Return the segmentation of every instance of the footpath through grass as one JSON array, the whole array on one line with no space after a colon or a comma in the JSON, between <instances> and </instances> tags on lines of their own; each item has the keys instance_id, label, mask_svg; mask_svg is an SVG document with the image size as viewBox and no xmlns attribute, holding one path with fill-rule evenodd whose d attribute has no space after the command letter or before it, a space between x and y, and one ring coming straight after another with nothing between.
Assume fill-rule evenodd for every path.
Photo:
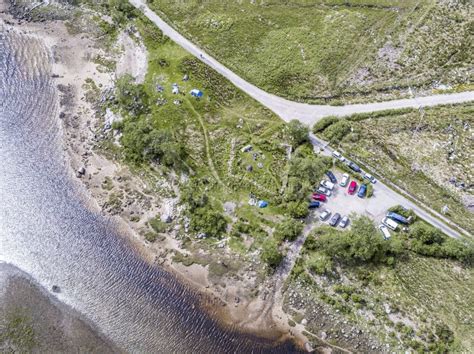
<instances>
[{"instance_id":1,"label":"footpath through grass","mask_svg":"<svg viewBox=\"0 0 474 354\"><path fill-rule=\"evenodd\" d=\"M472 73L469 69L472 65L472 26L473 6L467 2L458 2L450 7L431 0L382 1L370 0L355 0L345 1L331 0L278 2L224 1L178 1L154 0L148 2L152 9L163 15L181 32L241 76L267 91L296 101L341 103L353 100L372 100L376 98L392 98L405 91L411 86L430 88L435 81L456 88L472 89Z\"/></svg>"}]
</instances>

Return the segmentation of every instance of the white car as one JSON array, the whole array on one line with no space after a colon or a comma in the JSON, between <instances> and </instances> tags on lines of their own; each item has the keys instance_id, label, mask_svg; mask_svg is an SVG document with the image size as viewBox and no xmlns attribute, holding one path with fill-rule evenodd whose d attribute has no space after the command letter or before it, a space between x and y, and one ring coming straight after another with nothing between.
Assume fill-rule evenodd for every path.
<instances>
[{"instance_id":1,"label":"white car","mask_svg":"<svg viewBox=\"0 0 474 354\"><path fill-rule=\"evenodd\" d=\"M322 221L326 220L331 214L332 213L328 210L324 210L320 215L321 216L319 216Z\"/></svg>"},{"instance_id":2,"label":"white car","mask_svg":"<svg viewBox=\"0 0 474 354\"><path fill-rule=\"evenodd\" d=\"M376 183L376 181L375 177L367 173L365 173L364 172L363 177L368 180L372 183Z\"/></svg>"},{"instance_id":3,"label":"white car","mask_svg":"<svg viewBox=\"0 0 474 354\"><path fill-rule=\"evenodd\" d=\"M345 173L344 173L341 180L340 185L340 186L344 187L347 186L347 185L349 181L349 174Z\"/></svg>"},{"instance_id":4,"label":"white car","mask_svg":"<svg viewBox=\"0 0 474 354\"><path fill-rule=\"evenodd\" d=\"M330 195L331 197L331 191L326 188L322 186L321 186L315 191L318 193L323 194L329 197Z\"/></svg>"},{"instance_id":5,"label":"white car","mask_svg":"<svg viewBox=\"0 0 474 354\"><path fill-rule=\"evenodd\" d=\"M386 217L382 220L382 224L394 231L397 230L398 226L398 223L397 223L393 220L387 217Z\"/></svg>"},{"instance_id":6,"label":"white car","mask_svg":"<svg viewBox=\"0 0 474 354\"><path fill-rule=\"evenodd\" d=\"M341 228L345 228L348 224L349 220L348 216L344 216L339 223L339 225Z\"/></svg>"},{"instance_id":7,"label":"white car","mask_svg":"<svg viewBox=\"0 0 474 354\"><path fill-rule=\"evenodd\" d=\"M331 182L326 180L322 180L324 181L321 181L320 185L325 188L331 191L333 190L335 185Z\"/></svg>"},{"instance_id":8,"label":"white car","mask_svg":"<svg viewBox=\"0 0 474 354\"><path fill-rule=\"evenodd\" d=\"M383 235L384 239L386 239L386 240L390 238L391 237L390 233L388 229L385 225L379 225L379 228Z\"/></svg>"},{"instance_id":9,"label":"white car","mask_svg":"<svg viewBox=\"0 0 474 354\"><path fill-rule=\"evenodd\" d=\"M345 158L341 155L341 153L337 151L333 151L332 154L332 156L339 160L343 162L344 160L345 162Z\"/></svg>"}]
</instances>

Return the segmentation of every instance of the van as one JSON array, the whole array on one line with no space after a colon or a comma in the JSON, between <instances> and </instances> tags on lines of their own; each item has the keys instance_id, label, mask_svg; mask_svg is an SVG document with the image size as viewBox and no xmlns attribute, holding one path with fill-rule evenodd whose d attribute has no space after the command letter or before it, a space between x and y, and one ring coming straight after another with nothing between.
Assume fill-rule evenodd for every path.
<instances>
[{"instance_id":1,"label":"van","mask_svg":"<svg viewBox=\"0 0 474 354\"><path fill-rule=\"evenodd\" d=\"M388 229L385 225L379 225L379 228L382 233L385 240L389 239L391 237L390 233Z\"/></svg>"},{"instance_id":2,"label":"van","mask_svg":"<svg viewBox=\"0 0 474 354\"><path fill-rule=\"evenodd\" d=\"M394 230L394 231L398 229L398 223L397 223L393 220L389 218L385 217L382 221L383 224L392 230Z\"/></svg>"},{"instance_id":3,"label":"van","mask_svg":"<svg viewBox=\"0 0 474 354\"><path fill-rule=\"evenodd\" d=\"M340 153L337 151L333 151L332 154L332 156L339 160L341 160L342 156L341 153Z\"/></svg>"}]
</instances>

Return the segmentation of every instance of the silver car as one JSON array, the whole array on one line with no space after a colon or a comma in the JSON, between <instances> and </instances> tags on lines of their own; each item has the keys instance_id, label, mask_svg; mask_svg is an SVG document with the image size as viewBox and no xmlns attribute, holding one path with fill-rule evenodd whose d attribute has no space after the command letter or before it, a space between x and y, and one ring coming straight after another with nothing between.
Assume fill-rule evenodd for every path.
<instances>
[{"instance_id":1,"label":"silver car","mask_svg":"<svg viewBox=\"0 0 474 354\"><path fill-rule=\"evenodd\" d=\"M325 210L320 214L319 218L320 216L320 220L324 221L325 220L331 215L331 212L329 210Z\"/></svg>"},{"instance_id":2,"label":"silver car","mask_svg":"<svg viewBox=\"0 0 474 354\"><path fill-rule=\"evenodd\" d=\"M341 217L342 216L338 213L335 213L332 217L329 223L331 227L332 226L335 227L338 223Z\"/></svg>"},{"instance_id":3,"label":"silver car","mask_svg":"<svg viewBox=\"0 0 474 354\"><path fill-rule=\"evenodd\" d=\"M345 228L348 224L349 223L349 219L348 216L344 216L339 223L339 225L341 228Z\"/></svg>"}]
</instances>

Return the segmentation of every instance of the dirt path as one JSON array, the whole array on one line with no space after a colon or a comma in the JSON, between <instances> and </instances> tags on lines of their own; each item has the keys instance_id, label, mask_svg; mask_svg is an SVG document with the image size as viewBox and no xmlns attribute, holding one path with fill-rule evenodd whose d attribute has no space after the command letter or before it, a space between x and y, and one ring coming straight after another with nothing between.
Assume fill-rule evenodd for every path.
<instances>
[{"instance_id":1,"label":"dirt path","mask_svg":"<svg viewBox=\"0 0 474 354\"><path fill-rule=\"evenodd\" d=\"M403 99L381 102L340 106L315 105L293 102L268 93L253 85L240 77L183 36L167 23L147 6L144 0L129 0L130 3L143 11L146 16L162 30L164 34L171 38L176 43L214 69L243 91L280 116L283 120L288 121L292 119L297 119L306 124L312 125L323 117L331 115L342 116L358 113L364 113L392 109L411 108L417 108L421 106L433 106L443 104L458 103L472 101L474 100L474 91L451 94L445 94L407 99Z\"/></svg>"}]
</instances>

